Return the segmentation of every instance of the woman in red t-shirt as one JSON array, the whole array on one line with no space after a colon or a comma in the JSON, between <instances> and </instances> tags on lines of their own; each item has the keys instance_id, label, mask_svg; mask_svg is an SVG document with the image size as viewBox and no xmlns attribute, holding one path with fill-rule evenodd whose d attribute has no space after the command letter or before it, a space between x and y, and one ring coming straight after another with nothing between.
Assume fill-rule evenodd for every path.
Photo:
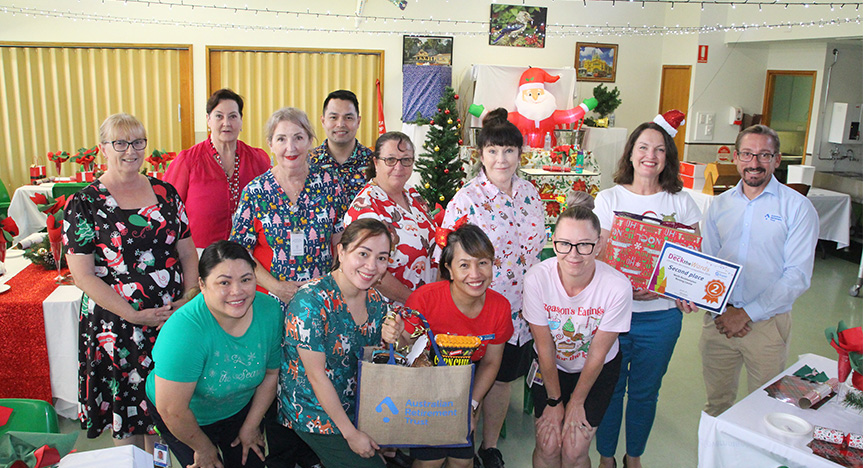
<instances>
[{"instance_id":1,"label":"woman in red t-shirt","mask_svg":"<svg viewBox=\"0 0 864 468\"><path fill-rule=\"evenodd\" d=\"M481 345L472 355L472 361L477 364L472 395L472 428L476 426L479 406L494 382L500 366L505 344L513 333L513 326L510 314L510 303L504 296L490 289L493 274L494 248L490 240L478 226L465 224L452 231L435 237L443 249L439 260L440 274L444 280L422 286L409 296L405 306L426 316L433 334L477 335L481 340ZM439 449L411 449L411 454L416 460L413 468L440 467L446 461L448 467L473 467L474 450L473 443L471 447ZM413 332L414 326L406 321L406 331Z\"/></svg>"}]
</instances>

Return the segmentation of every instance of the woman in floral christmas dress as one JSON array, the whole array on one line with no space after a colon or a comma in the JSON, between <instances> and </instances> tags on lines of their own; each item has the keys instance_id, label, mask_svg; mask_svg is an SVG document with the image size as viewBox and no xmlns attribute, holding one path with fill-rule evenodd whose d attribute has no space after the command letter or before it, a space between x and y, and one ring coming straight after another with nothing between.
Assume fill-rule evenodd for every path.
<instances>
[{"instance_id":1,"label":"woman in floral christmas dress","mask_svg":"<svg viewBox=\"0 0 864 468\"><path fill-rule=\"evenodd\" d=\"M507 344L496 382L487 394L482 405L483 425L483 440L478 454L487 468L503 466L503 460L496 446L510 399L510 382L527 374L531 352L531 333L522 315L522 300L523 278L528 269L539 261L539 255L546 241L543 208L543 204L536 188L516 174L520 161L523 138L517 127L507 120L507 110L500 108L489 113L484 119L483 127L478 138L482 166L480 174L460 189L448 205L442 227L452 229L458 219L467 215L468 222L481 228L493 243L495 252L493 279L491 289L505 296L510 302L514 332Z\"/></svg>"},{"instance_id":2,"label":"woman in floral christmas dress","mask_svg":"<svg viewBox=\"0 0 864 468\"><path fill-rule=\"evenodd\" d=\"M431 257L435 232L435 227L425 201L413 187L406 190L405 185L411 175L414 159L414 147L408 136L400 132L388 132L378 138L373 155L374 164L367 169L367 177L371 180L356 197L345 216L345 226L360 218L378 219L390 227L395 239L396 249L390 257L388 269L377 289L394 303L403 304L411 293L418 287L434 281L437 270Z\"/></svg>"},{"instance_id":3,"label":"woman in floral christmas dress","mask_svg":"<svg viewBox=\"0 0 864 468\"><path fill-rule=\"evenodd\" d=\"M170 184L140 174L147 142L145 128L134 116L116 113L105 120L100 129L100 148L108 163L108 169L100 178L74 195L65 207L64 242L68 248L67 261L76 283L85 293L79 320L79 400L81 404L81 423L89 438L98 437L104 429L111 428L116 445L134 444L152 452L154 439L154 429L145 400L144 380L152 369L151 353L158 329L184 301L184 293L196 285L197 255L189 230L183 202Z\"/></svg>"}]
</instances>

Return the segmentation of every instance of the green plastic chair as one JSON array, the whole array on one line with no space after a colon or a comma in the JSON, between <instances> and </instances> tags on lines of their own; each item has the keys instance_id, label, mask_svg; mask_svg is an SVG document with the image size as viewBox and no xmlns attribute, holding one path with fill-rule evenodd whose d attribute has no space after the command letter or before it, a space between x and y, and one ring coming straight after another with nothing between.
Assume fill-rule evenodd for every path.
<instances>
[{"instance_id":1,"label":"green plastic chair","mask_svg":"<svg viewBox=\"0 0 864 468\"><path fill-rule=\"evenodd\" d=\"M0 436L10 431L28 432L49 433L58 434L60 433L57 413L50 404L42 400L24 399L0 399L0 406L11 408L13 411L6 425L0 427Z\"/></svg>"},{"instance_id":2,"label":"green plastic chair","mask_svg":"<svg viewBox=\"0 0 864 468\"><path fill-rule=\"evenodd\" d=\"M83 182L79 183L57 183L53 186L52 191L52 195L55 199L60 196L65 195L68 199L70 195L76 193L82 189L90 184L89 182Z\"/></svg>"}]
</instances>

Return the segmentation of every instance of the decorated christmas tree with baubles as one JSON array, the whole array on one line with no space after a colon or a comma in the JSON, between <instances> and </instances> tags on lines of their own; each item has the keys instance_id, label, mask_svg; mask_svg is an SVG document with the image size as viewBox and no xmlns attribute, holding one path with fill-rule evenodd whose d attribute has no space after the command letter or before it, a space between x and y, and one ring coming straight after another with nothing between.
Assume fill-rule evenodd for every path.
<instances>
[{"instance_id":1,"label":"decorated christmas tree with baubles","mask_svg":"<svg viewBox=\"0 0 864 468\"><path fill-rule=\"evenodd\" d=\"M465 173L462 162L459 158L459 146L463 143L460 136L462 124L459 118L456 102L459 96L455 94L453 88L447 87L438 105L437 112L429 122L430 126L421 156L418 160L417 167L421 177L421 183L417 190L427 201L430 207L434 207L438 204L445 208L451 199L464 183Z\"/></svg>"}]
</instances>

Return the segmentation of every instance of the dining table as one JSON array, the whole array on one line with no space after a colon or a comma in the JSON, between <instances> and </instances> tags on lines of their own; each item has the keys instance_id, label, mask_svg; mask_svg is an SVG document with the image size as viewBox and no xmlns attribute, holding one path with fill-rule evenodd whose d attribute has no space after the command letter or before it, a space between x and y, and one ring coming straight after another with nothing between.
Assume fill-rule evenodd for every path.
<instances>
[{"instance_id":1,"label":"dining table","mask_svg":"<svg viewBox=\"0 0 864 468\"><path fill-rule=\"evenodd\" d=\"M54 280L58 272L33 264L23 256L23 251L16 249L8 249L4 263L5 272L0 278L0 372L0 398L25 398L40 399L53 403L58 415L75 420L78 415L78 339L78 315L81 307L82 291L74 285L57 285Z\"/></svg>"},{"instance_id":2,"label":"dining table","mask_svg":"<svg viewBox=\"0 0 864 468\"><path fill-rule=\"evenodd\" d=\"M814 454L812 449L808 446L813 438L813 427L820 426L848 433L862 434L862 413L840 405L836 395L816 409L811 408L803 409L797 405L771 398L765 388L784 376L791 375L805 366L825 373L828 378L836 378L838 374L837 360L813 354L804 354L783 372L718 416L713 417L703 412L700 419L699 435L698 468L745 467L836 468L840 465ZM802 421L805 430L794 432L791 428L796 421ZM790 430L783 430L784 418L790 426Z\"/></svg>"}]
</instances>

